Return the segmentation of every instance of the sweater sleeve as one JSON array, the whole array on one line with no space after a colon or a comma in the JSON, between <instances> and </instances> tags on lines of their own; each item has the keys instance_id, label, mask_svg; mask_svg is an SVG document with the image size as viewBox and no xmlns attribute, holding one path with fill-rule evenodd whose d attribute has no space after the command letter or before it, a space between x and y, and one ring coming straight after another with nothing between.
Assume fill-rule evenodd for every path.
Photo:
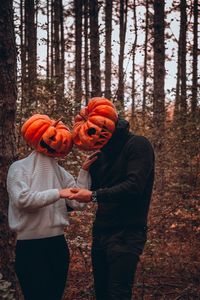
<instances>
[{"instance_id":1,"label":"sweater sleeve","mask_svg":"<svg viewBox=\"0 0 200 300\"><path fill-rule=\"evenodd\" d=\"M40 192L31 190L26 181L26 176L23 171L18 168L13 167L11 166L8 172L7 179L7 189L10 201L19 209L28 210L26 211L31 211L35 209L38 209L51 204L55 202L60 198L58 189L48 189Z\"/></svg>"},{"instance_id":2,"label":"sweater sleeve","mask_svg":"<svg viewBox=\"0 0 200 300\"><path fill-rule=\"evenodd\" d=\"M153 149L149 141L145 137L141 137L136 140L128 145L126 154L127 164L126 178L118 184L110 187L99 189L97 191L97 196L98 202L105 202L110 201L108 202L124 201L124 199L132 197L132 198L140 196L143 192L149 175L154 167L154 154Z\"/></svg>"},{"instance_id":3,"label":"sweater sleeve","mask_svg":"<svg viewBox=\"0 0 200 300\"><path fill-rule=\"evenodd\" d=\"M85 170L81 169L80 169L77 180L77 186L81 188L83 188L90 189L91 187L91 177L89 172Z\"/></svg>"}]
</instances>

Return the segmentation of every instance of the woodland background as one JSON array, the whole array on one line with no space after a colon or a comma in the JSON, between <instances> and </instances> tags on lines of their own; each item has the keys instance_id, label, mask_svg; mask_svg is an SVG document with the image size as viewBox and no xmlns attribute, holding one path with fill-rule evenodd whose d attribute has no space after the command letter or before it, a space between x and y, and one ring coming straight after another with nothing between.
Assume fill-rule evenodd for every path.
<instances>
[{"instance_id":1,"label":"woodland background","mask_svg":"<svg viewBox=\"0 0 200 300\"><path fill-rule=\"evenodd\" d=\"M7 217L8 197L6 191L6 175L11 162L26 155L31 151L20 138L20 128L25 119L35 113L43 113L55 118L63 116L63 121L71 127L76 113L92 96L104 96L112 100L121 114L125 116L130 122L133 132L147 136L154 146L156 154L156 179L149 219L149 237L138 268L134 291L134 299L167 299L171 300L186 299L200 299L200 205L200 144L199 59L199 23L199 7L198 0L163 1L159 0L68 0L1 0L0 6L0 177L0 299L23 299L13 272L15 238L8 228ZM91 205L86 211L81 213L71 213L72 226L65 230L71 253L71 264L66 292L64 299L87 300L94 298L90 256L91 240L91 227L96 207ZM76 177L84 155L74 147L70 155L60 163Z\"/></svg>"}]
</instances>

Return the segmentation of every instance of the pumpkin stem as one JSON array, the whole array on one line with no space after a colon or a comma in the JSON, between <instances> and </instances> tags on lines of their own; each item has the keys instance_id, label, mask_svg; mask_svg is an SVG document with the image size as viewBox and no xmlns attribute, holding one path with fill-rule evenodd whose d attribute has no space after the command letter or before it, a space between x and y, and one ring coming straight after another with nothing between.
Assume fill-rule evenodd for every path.
<instances>
[{"instance_id":1,"label":"pumpkin stem","mask_svg":"<svg viewBox=\"0 0 200 300\"><path fill-rule=\"evenodd\" d=\"M63 117L60 117L59 119L54 122L55 123L51 125L55 127L56 127L58 123L62 120Z\"/></svg>"}]
</instances>

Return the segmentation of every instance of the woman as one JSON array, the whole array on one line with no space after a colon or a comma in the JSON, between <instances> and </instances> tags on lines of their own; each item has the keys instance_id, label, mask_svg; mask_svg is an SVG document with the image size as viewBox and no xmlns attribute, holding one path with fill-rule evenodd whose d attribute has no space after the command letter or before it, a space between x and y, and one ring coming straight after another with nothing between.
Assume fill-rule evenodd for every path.
<instances>
[{"instance_id":1,"label":"woman","mask_svg":"<svg viewBox=\"0 0 200 300\"><path fill-rule=\"evenodd\" d=\"M64 235L64 227L69 225L69 221L67 211L67 206L77 209L81 209L85 206L75 201L69 201L66 199L71 193L68 188L76 186L90 188L90 179L89 174L86 170L96 157L86 160L80 172L76 183L73 177L63 168L58 164L54 157L61 156L60 153L56 155L52 148L44 146L47 141L45 134L49 131L54 132L54 143L59 135L60 140L65 141L63 130L67 130L63 123L59 125L63 129L59 132L58 124L48 121L50 127L47 128L44 125L46 121L43 115L37 115L40 121L40 128L34 127L32 125L36 118L32 117L23 125L22 132L25 139L28 144L34 146L35 150L25 158L15 162L10 166L7 178L7 188L9 196L9 225L11 229L15 231L17 235L15 270L20 283L25 300L60 300L64 290L69 264L69 250ZM30 141L30 133L35 136L41 132L36 144ZM60 143L62 150L62 156L69 152L69 147L64 149ZM44 132L39 129L44 127L47 129ZM29 127L29 135L27 132ZM32 126L33 133L30 126Z\"/></svg>"}]
</instances>

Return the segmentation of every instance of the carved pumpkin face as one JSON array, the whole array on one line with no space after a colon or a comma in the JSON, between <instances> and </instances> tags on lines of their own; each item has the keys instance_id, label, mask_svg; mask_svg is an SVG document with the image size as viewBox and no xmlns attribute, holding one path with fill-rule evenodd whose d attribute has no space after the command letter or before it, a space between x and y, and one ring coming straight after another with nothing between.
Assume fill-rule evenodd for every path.
<instances>
[{"instance_id":1,"label":"carved pumpkin face","mask_svg":"<svg viewBox=\"0 0 200 300\"><path fill-rule=\"evenodd\" d=\"M52 120L46 115L36 114L27 120L23 125L21 131L24 138L27 143L38 151L48 156L55 157L62 157L66 155L71 151L73 143L72 136L69 130L60 120L56 121Z\"/></svg>"},{"instance_id":2,"label":"carved pumpkin face","mask_svg":"<svg viewBox=\"0 0 200 300\"><path fill-rule=\"evenodd\" d=\"M112 102L105 98L95 97L90 100L87 107L81 109L79 113L75 118L75 122L72 133L74 142L77 146L79 148L83 150L90 151L96 150L102 148L108 141L111 137L115 129L115 125L118 118L117 113L115 107Z\"/></svg>"}]
</instances>

